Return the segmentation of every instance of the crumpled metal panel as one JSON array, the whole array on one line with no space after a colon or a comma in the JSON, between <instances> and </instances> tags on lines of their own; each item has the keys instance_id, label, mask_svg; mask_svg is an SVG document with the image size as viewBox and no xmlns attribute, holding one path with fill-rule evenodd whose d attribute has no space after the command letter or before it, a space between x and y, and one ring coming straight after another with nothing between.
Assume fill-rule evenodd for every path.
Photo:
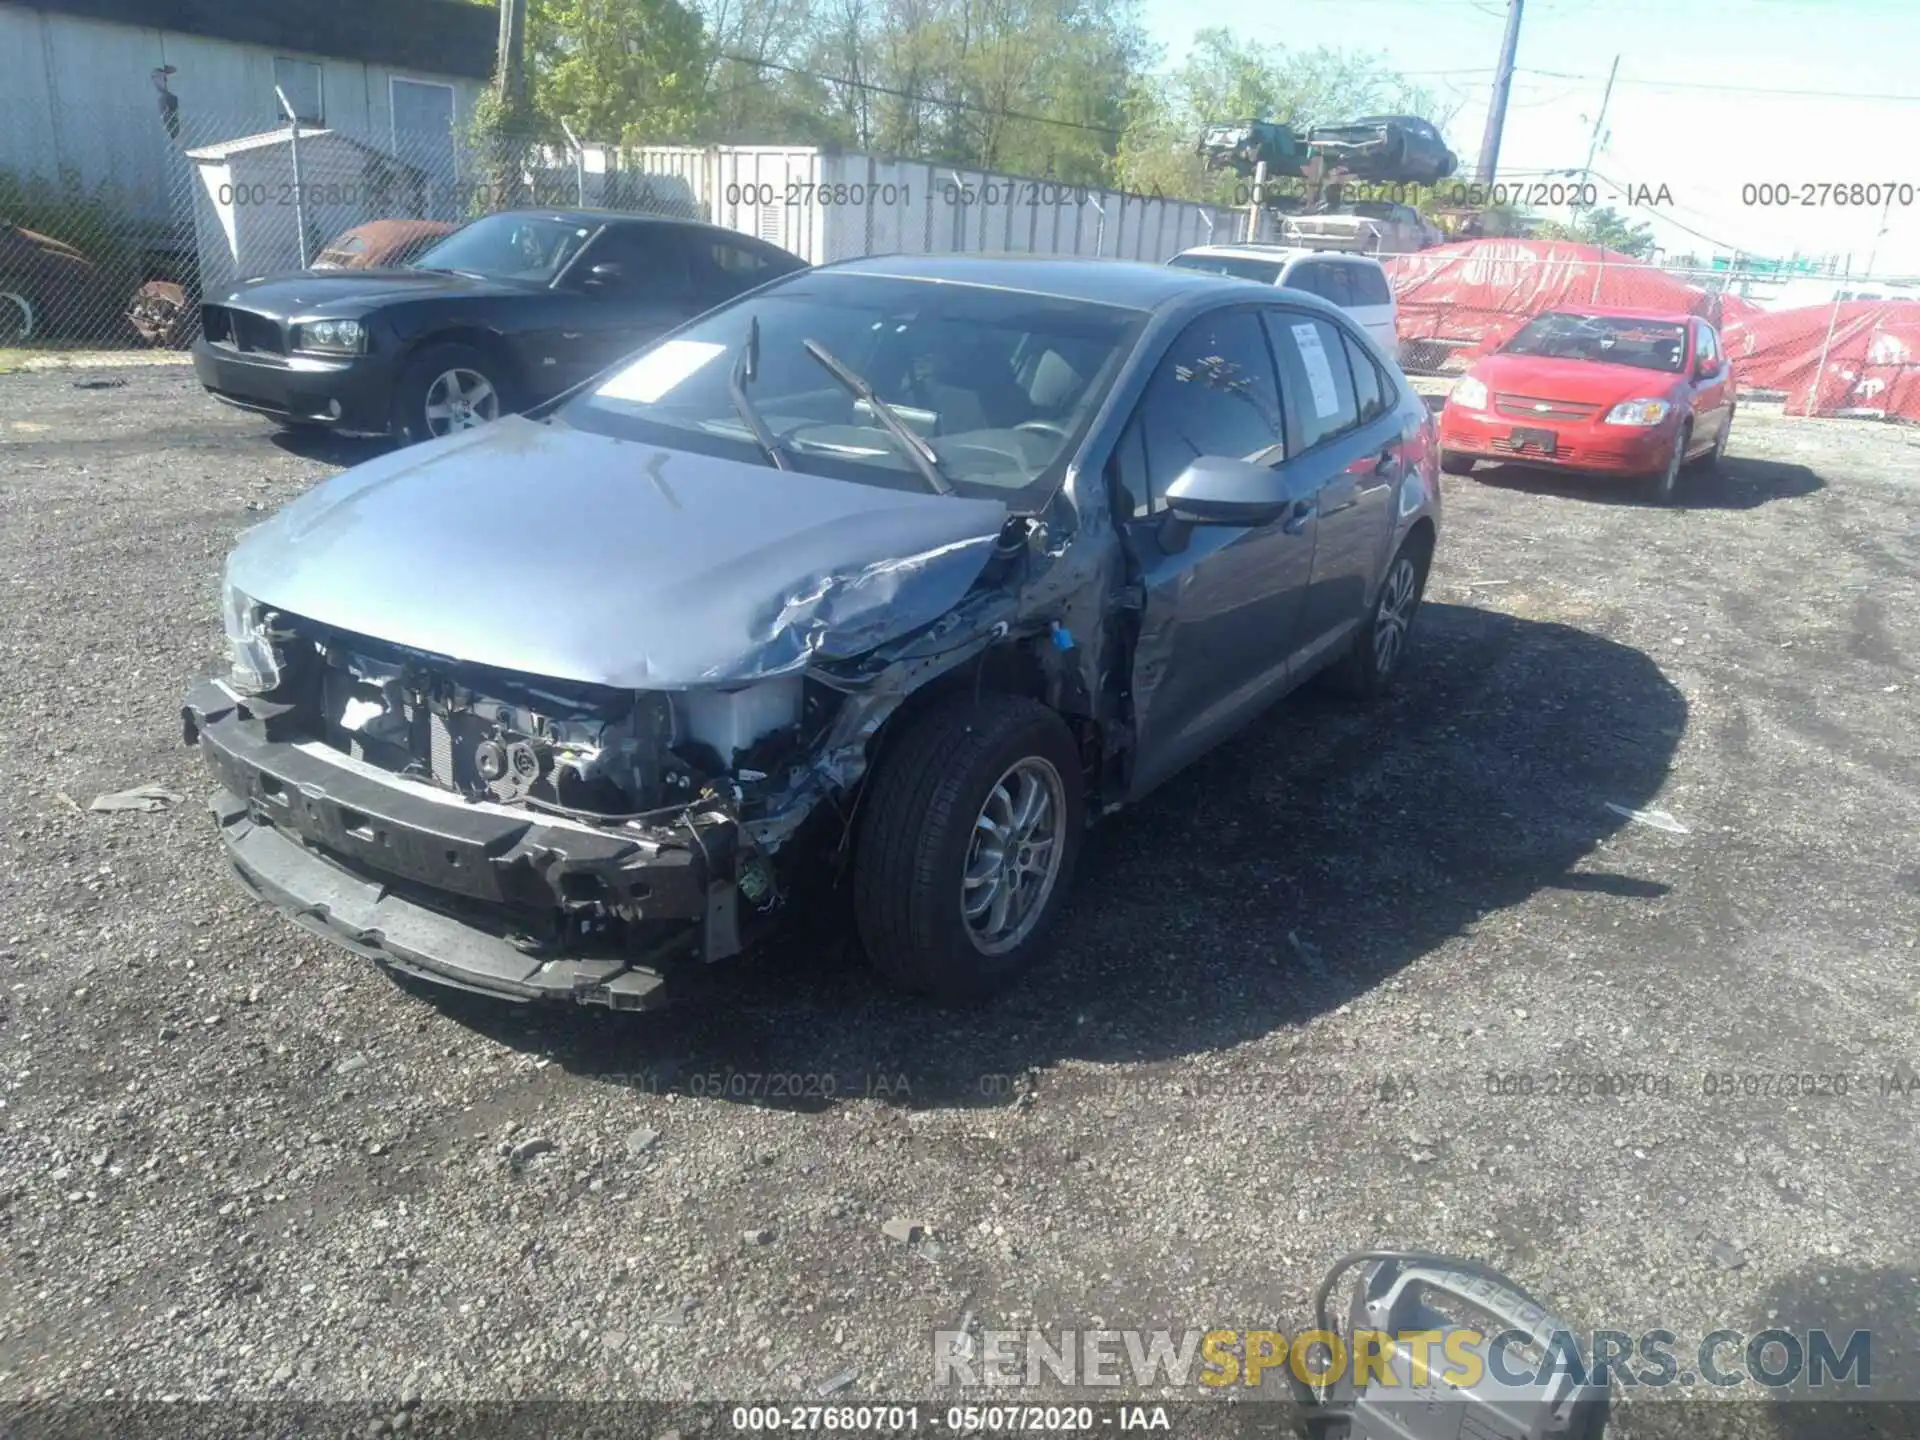
<instances>
[{"instance_id":1,"label":"crumpled metal panel","mask_svg":"<svg viewBox=\"0 0 1920 1440\"><path fill-rule=\"evenodd\" d=\"M655 447L516 418L390 454L328 479L243 536L228 562L227 582L263 604L336 628L463 661L538 676L631 689L671 689L742 683L799 671L818 659L854 656L933 622L961 600L985 568L1009 511L1003 503L862 484Z\"/></svg>"}]
</instances>

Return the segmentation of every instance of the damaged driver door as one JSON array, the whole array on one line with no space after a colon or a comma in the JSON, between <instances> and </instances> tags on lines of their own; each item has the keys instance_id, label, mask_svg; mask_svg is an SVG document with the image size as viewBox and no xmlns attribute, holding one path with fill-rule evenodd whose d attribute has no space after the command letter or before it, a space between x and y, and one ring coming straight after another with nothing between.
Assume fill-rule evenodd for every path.
<instances>
[{"instance_id":1,"label":"damaged driver door","mask_svg":"<svg viewBox=\"0 0 1920 1440\"><path fill-rule=\"evenodd\" d=\"M1134 797L1143 794L1258 714L1284 690L1312 567L1316 530L1313 486L1285 467L1284 425L1273 359L1256 311L1224 308L1192 322L1168 348L1117 446L1110 467L1119 523L1141 582L1141 611L1130 682L1135 730ZM1224 499L1179 493L1197 477Z\"/></svg>"}]
</instances>

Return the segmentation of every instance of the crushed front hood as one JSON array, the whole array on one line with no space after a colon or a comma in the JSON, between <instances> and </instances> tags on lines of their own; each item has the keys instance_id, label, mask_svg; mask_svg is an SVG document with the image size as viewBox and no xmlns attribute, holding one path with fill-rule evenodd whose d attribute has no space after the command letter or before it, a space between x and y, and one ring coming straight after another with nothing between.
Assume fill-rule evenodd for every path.
<instances>
[{"instance_id":1,"label":"crushed front hood","mask_svg":"<svg viewBox=\"0 0 1920 1440\"><path fill-rule=\"evenodd\" d=\"M981 575L1008 513L1002 502L882 488L634 443L517 418L387 455L323 482L243 536L228 562L227 581L258 602L325 625L464 661L540 676L627 688L675 688L749 681L803 669L812 659L856 655L929 623L954 606Z\"/></svg>"}]
</instances>

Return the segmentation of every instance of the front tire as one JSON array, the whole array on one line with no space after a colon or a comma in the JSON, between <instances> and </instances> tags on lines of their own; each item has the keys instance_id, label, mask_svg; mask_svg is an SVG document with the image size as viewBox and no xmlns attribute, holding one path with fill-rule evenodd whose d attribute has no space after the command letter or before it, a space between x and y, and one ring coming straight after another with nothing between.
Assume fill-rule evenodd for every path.
<instances>
[{"instance_id":1,"label":"front tire","mask_svg":"<svg viewBox=\"0 0 1920 1440\"><path fill-rule=\"evenodd\" d=\"M1442 450L1440 458L1440 469L1448 475L1461 476L1471 475L1475 467L1475 459L1470 456Z\"/></svg>"},{"instance_id":2,"label":"front tire","mask_svg":"<svg viewBox=\"0 0 1920 1440\"><path fill-rule=\"evenodd\" d=\"M1690 423L1679 434L1666 466L1649 480L1647 494L1649 501L1657 505L1672 505L1677 497L1680 475L1686 463L1686 454L1691 438Z\"/></svg>"},{"instance_id":3,"label":"front tire","mask_svg":"<svg viewBox=\"0 0 1920 1440\"><path fill-rule=\"evenodd\" d=\"M1069 886L1085 822L1082 771L1073 736L1057 713L1028 698L991 693L925 713L883 754L863 796L853 879L853 898L858 935L874 968L904 987L949 1003L980 1000L1009 981L1033 960Z\"/></svg>"},{"instance_id":4,"label":"front tire","mask_svg":"<svg viewBox=\"0 0 1920 1440\"><path fill-rule=\"evenodd\" d=\"M1390 688L1401 670L1411 639L1412 625L1422 599L1431 559L1431 542L1425 534L1418 531L1403 542L1380 581L1374 604L1346 656L1331 673L1336 688L1351 698L1363 700L1376 698Z\"/></svg>"},{"instance_id":5,"label":"front tire","mask_svg":"<svg viewBox=\"0 0 1920 1440\"><path fill-rule=\"evenodd\" d=\"M393 427L404 443L410 444L478 427L512 411L504 369L496 359L470 346L449 343L428 346L407 362L396 391Z\"/></svg>"}]
</instances>

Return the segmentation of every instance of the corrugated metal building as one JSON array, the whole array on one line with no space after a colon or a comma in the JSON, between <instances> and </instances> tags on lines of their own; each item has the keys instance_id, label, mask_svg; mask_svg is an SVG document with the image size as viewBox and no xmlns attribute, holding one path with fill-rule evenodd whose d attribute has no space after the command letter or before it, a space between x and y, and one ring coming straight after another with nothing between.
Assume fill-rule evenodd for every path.
<instances>
[{"instance_id":1,"label":"corrugated metal building","mask_svg":"<svg viewBox=\"0 0 1920 1440\"><path fill-rule=\"evenodd\" d=\"M283 124L274 89L283 89L306 125L327 128L434 170L452 171L459 133L492 71L499 19L494 8L453 0L0 0L0 172L68 185L138 217L168 219L179 150L257 133Z\"/></svg>"}]
</instances>

